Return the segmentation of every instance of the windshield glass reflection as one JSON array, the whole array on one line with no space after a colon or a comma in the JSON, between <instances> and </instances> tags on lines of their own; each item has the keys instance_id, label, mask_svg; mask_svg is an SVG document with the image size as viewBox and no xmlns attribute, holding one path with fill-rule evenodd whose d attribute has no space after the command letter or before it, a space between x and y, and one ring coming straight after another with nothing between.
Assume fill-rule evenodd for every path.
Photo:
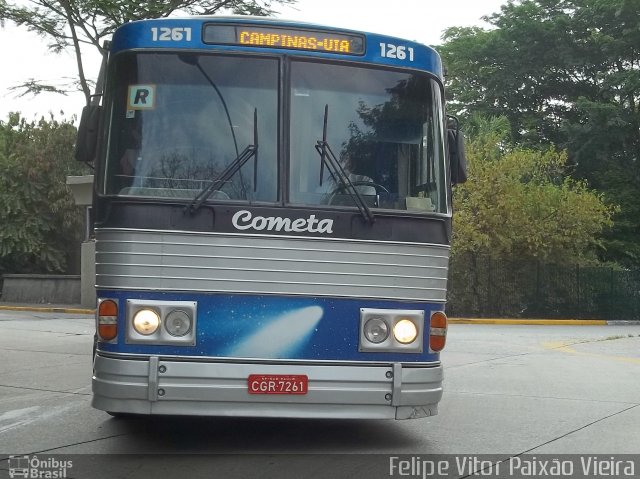
<instances>
[{"instance_id":1,"label":"windshield glass reflection","mask_svg":"<svg viewBox=\"0 0 640 479\"><path fill-rule=\"evenodd\" d=\"M327 123L327 143L335 153L350 182L354 185L369 207L424 212L447 212L444 170L444 150L443 119L441 111L441 91L437 83L427 76L338 65L325 65L296 61L292 66L292 101L290 202L311 205L358 206L357 198L330 170L322 168L322 162L314 148L323 135L325 116Z\"/></svg>"},{"instance_id":2,"label":"windshield glass reflection","mask_svg":"<svg viewBox=\"0 0 640 479\"><path fill-rule=\"evenodd\" d=\"M271 59L242 58L189 54L129 54L116 58L116 76L124 80L115 89L112 107L112 135L109 142L109 157L107 167L107 193L132 196L194 198L217 179L254 140L256 127L260 138L259 162L248 161L208 197L213 200L277 202L277 100L278 62Z\"/></svg>"}]
</instances>

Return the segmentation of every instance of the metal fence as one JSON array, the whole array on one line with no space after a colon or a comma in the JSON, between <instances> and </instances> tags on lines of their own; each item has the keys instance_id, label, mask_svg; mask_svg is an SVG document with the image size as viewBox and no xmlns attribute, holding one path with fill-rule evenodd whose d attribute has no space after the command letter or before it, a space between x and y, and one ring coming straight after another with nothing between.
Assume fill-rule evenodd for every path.
<instances>
[{"instance_id":1,"label":"metal fence","mask_svg":"<svg viewBox=\"0 0 640 479\"><path fill-rule=\"evenodd\" d=\"M574 318L583 319L640 320L640 270L626 270L614 267L545 264L540 262L513 260L498 260L471 255L460 255L452 258L450 266L447 314L454 317Z\"/></svg>"}]
</instances>

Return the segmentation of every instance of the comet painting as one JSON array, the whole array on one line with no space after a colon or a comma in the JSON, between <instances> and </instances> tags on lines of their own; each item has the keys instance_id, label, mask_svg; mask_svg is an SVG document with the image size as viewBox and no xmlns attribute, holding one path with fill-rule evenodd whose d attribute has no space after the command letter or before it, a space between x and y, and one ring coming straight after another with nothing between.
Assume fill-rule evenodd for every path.
<instances>
[{"instance_id":1,"label":"comet painting","mask_svg":"<svg viewBox=\"0 0 640 479\"><path fill-rule=\"evenodd\" d=\"M307 343L323 315L323 309L319 306L310 306L286 312L269 321L265 321L266 325L243 340L237 345L229 350L226 355L231 357L283 358L293 354Z\"/></svg>"}]
</instances>

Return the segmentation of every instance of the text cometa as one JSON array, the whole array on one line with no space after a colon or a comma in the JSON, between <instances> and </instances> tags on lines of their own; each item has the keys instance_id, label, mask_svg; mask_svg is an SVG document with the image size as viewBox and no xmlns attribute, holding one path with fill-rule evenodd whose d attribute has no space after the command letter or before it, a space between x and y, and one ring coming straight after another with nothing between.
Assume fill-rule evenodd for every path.
<instances>
[{"instance_id":1,"label":"text cometa","mask_svg":"<svg viewBox=\"0 0 640 479\"><path fill-rule=\"evenodd\" d=\"M315 215L311 214L308 218L298 218L294 219L275 216L273 217L253 216L251 212L247 210L241 210L234 214L232 218L232 223L235 228L242 231L252 229L258 231L265 231L303 232L329 234L333 233L333 219L318 219Z\"/></svg>"}]
</instances>

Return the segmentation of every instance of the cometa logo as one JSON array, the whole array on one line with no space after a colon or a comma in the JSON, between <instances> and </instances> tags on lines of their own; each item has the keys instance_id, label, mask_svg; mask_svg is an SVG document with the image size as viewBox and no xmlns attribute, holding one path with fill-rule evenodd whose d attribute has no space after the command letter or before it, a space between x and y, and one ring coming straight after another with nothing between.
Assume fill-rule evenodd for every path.
<instances>
[{"instance_id":1,"label":"cometa logo","mask_svg":"<svg viewBox=\"0 0 640 479\"><path fill-rule=\"evenodd\" d=\"M252 229L258 231L277 231L294 232L325 233L329 234L333 233L333 220L329 219L319 219L313 214L306 218L300 218L294 219L279 217L273 217L253 216L251 212L247 210L240 210L233 216L232 221L234 227L239 230L247 230Z\"/></svg>"}]
</instances>

